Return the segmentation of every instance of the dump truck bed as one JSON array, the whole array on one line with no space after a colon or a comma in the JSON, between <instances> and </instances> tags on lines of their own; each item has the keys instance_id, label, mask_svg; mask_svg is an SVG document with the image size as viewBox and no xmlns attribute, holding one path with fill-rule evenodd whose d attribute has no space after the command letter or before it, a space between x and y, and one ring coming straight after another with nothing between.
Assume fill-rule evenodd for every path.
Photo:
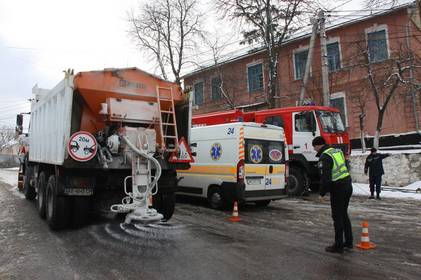
<instances>
[{"instance_id":1,"label":"dump truck bed","mask_svg":"<svg viewBox=\"0 0 421 280\"><path fill-rule=\"evenodd\" d=\"M112 69L97 71L81 72L73 76L67 72L64 79L51 90L34 89L35 98L31 106L30 150L29 161L62 165L67 157L67 143L72 133L79 131L85 131L94 134L105 127L104 117L99 114L102 103L107 103L108 98L151 102L157 102L157 92L160 91L160 98L166 100L174 99L174 105L184 101L181 91L176 84L165 80L136 68ZM161 104L161 109L166 110L165 106Z\"/></svg>"}]
</instances>

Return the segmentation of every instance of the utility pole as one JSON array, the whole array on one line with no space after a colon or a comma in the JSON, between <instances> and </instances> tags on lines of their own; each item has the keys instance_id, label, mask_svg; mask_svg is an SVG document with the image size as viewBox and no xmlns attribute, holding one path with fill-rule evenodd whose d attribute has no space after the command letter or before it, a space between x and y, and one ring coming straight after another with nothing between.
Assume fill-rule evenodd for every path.
<instances>
[{"instance_id":1,"label":"utility pole","mask_svg":"<svg viewBox=\"0 0 421 280\"><path fill-rule=\"evenodd\" d=\"M323 96L323 105L325 106L329 106L330 104L329 81L328 74L328 67L327 48L326 43L325 22L325 18L324 11L320 10L318 14L320 25L320 33L321 55L321 60L322 74Z\"/></svg>"},{"instance_id":2,"label":"utility pole","mask_svg":"<svg viewBox=\"0 0 421 280\"><path fill-rule=\"evenodd\" d=\"M318 19L312 17L310 21L313 25L312 30L312 36L311 34L309 49L307 57L305 71L301 86L300 94L299 105L303 105L304 98L305 96L305 92L307 84L311 66L314 50L314 48L315 38L317 34L318 24Z\"/></svg>"}]
</instances>

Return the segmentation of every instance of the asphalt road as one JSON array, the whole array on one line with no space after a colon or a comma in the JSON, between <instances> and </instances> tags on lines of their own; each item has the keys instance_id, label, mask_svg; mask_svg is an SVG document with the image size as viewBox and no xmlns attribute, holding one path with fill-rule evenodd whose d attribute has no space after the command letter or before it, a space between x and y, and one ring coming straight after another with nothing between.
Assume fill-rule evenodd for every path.
<instances>
[{"instance_id":1,"label":"asphalt road","mask_svg":"<svg viewBox=\"0 0 421 280\"><path fill-rule=\"evenodd\" d=\"M291 198L275 202L265 209L250 204L240 208L241 223L229 222L231 212L210 210L203 201L184 199L178 202L175 214L168 224L136 228L126 226L118 219L94 221L84 227L60 232L51 232L45 222L38 217L34 204L23 199L11 185L0 182L0 279L202 279L420 279L421 271L421 216L419 212L421 201L388 199L380 201L368 200L363 197L352 197L350 212L354 228L354 241L359 242L361 230L360 221L368 218L370 238L378 246L375 250L365 251L354 250L341 255L324 252L324 246L332 244L333 232L329 203L320 204L313 195L305 199Z\"/></svg>"}]
</instances>

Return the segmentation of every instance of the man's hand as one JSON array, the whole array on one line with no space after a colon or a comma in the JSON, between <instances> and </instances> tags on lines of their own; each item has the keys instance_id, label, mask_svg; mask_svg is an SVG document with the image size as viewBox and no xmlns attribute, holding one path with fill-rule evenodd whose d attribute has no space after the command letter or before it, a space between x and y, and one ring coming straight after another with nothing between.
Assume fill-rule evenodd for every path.
<instances>
[{"instance_id":1,"label":"man's hand","mask_svg":"<svg viewBox=\"0 0 421 280\"><path fill-rule=\"evenodd\" d=\"M319 202L322 203L324 202L324 197L320 195L319 196Z\"/></svg>"}]
</instances>

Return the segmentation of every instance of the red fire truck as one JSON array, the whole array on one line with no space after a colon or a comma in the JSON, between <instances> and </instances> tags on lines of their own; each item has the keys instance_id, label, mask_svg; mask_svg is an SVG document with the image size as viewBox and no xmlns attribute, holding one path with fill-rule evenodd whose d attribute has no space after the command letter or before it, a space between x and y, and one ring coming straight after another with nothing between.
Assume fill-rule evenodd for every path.
<instances>
[{"instance_id":1,"label":"red fire truck","mask_svg":"<svg viewBox=\"0 0 421 280\"><path fill-rule=\"evenodd\" d=\"M243 112L237 109L229 111L217 112L193 116L192 121L194 126L210 125L240 121L250 122L252 121L260 123L271 124L283 127L285 132L288 145L289 159L288 195L300 195L309 188L313 189L317 189L319 181L319 174L317 168L317 162L316 153L312 146L312 139L316 136L321 136L332 146L341 149L348 159L350 152L350 144L349 137L342 120L339 109L321 106L301 106L299 107L291 107L270 109L248 112Z\"/></svg>"}]
</instances>

